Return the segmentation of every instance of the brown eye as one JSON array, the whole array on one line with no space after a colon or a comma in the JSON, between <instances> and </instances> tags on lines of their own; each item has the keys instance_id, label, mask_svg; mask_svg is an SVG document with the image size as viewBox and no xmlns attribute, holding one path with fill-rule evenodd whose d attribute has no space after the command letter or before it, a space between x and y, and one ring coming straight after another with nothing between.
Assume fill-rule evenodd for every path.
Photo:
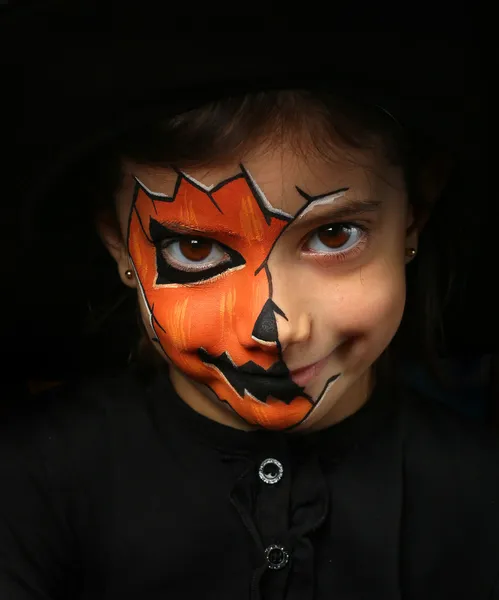
<instances>
[{"instance_id":1,"label":"brown eye","mask_svg":"<svg viewBox=\"0 0 499 600\"><path fill-rule=\"evenodd\" d=\"M321 254L338 255L359 247L363 240L365 240L366 234L362 227L354 224L339 223L337 224L329 224L318 229L309 237L305 247L305 251Z\"/></svg>"},{"instance_id":2,"label":"brown eye","mask_svg":"<svg viewBox=\"0 0 499 600\"><path fill-rule=\"evenodd\" d=\"M212 252L213 248L213 243L209 241L197 238L186 238L179 241L179 250L182 255L189 260L195 262L204 260L208 258Z\"/></svg>"},{"instance_id":3,"label":"brown eye","mask_svg":"<svg viewBox=\"0 0 499 600\"><path fill-rule=\"evenodd\" d=\"M175 240L167 241L161 250L161 254L165 263L177 270L192 271L205 271L225 263L230 260L230 256L224 248L210 239L189 237L186 236Z\"/></svg>"},{"instance_id":4,"label":"brown eye","mask_svg":"<svg viewBox=\"0 0 499 600\"><path fill-rule=\"evenodd\" d=\"M343 247L349 240L352 234L350 228L342 225L328 225L328 226L317 231L317 238L325 247L332 249L338 249Z\"/></svg>"}]
</instances>

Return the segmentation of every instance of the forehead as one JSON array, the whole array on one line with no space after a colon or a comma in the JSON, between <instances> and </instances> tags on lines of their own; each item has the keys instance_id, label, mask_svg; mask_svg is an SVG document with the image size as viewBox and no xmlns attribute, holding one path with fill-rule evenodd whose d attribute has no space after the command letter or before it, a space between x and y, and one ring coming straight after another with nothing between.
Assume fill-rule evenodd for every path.
<instances>
[{"instance_id":1,"label":"forehead","mask_svg":"<svg viewBox=\"0 0 499 600\"><path fill-rule=\"evenodd\" d=\"M380 195L395 194L404 188L400 170L390 165L382 155L368 150L352 150L329 157L317 156L317 152L299 153L285 147L277 150L251 154L246 156L243 161L245 167L273 207L291 215L295 214L303 207L304 199L297 191L297 187L314 197L335 189L348 188L350 197L366 198ZM178 181L178 173L173 169L140 165L128 160L123 166L125 176L123 186L118 195L117 199L120 216L128 218L132 204L136 177L150 190L172 196ZM240 160L225 165L206 167L192 167L185 169L186 174L208 188L241 173Z\"/></svg>"}]
</instances>

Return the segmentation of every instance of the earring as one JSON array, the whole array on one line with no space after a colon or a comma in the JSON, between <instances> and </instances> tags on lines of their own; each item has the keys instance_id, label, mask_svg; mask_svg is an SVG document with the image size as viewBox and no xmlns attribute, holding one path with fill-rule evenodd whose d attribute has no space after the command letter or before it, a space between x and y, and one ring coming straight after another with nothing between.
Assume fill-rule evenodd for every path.
<instances>
[{"instance_id":1,"label":"earring","mask_svg":"<svg viewBox=\"0 0 499 600\"><path fill-rule=\"evenodd\" d=\"M417 251L416 248L410 247L408 248L406 248L405 253L406 257L411 258L412 258L416 255Z\"/></svg>"},{"instance_id":2,"label":"earring","mask_svg":"<svg viewBox=\"0 0 499 600\"><path fill-rule=\"evenodd\" d=\"M129 280L133 279L133 274L132 270L129 269L125 271L125 277Z\"/></svg>"}]
</instances>

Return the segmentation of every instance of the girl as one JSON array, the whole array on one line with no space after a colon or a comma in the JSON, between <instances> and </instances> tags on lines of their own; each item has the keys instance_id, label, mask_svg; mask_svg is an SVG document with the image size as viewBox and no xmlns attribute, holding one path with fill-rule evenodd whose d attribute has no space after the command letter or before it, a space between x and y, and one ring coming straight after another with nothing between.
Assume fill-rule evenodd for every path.
<instances>
[{"instance_id":1,"label":"girl","mask_svg":"<svg viewBox=\"0 0 499 600\"><path fill-rule=\"evenodd\" d=\"M136 293L143 333L141 356L155 366L61 387L26 414L10 412L1 433L0 558L0 597L11 600L164 598L249 599L499 599L499 498L498 443L484 428L467 422L425 398L415 397L397 383L397 361L411 345L427 344L439 313L430 314L431 239L424 226L446 180L442 162L379 106L354 101L323 90L282 89L223 98L172 117L168 114L119 136L72 177L84 198L94 198L97 227L123 282ZM425 267L405 282L413 261Z\"/></svg>"}]
</instances>

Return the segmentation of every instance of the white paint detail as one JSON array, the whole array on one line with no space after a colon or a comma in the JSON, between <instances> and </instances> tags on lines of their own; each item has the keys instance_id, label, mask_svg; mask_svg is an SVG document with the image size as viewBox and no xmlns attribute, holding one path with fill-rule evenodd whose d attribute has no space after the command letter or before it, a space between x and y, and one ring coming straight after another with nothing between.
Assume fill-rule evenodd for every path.
<instances>
[{"instance_id":1,"label":"white paint detail","mask_svg":"<svg viewBox=\"0 0 499 600\"><path fill-rule=\"evenodd\" d=\"M296 427L296 431L301 431L304 427L312 418L315 413L316 415L324 399L335 383L341 379L342 375L340 372L333 380L326 384L322 391L319 395L316 402L312 408L306 416Z\"/></svg>"},{"instance_id":2,"label":"white paint detail","mask_svg":"<svg viewBox=\"0 0 499 600\"><path fill-rule=\"evenodd\" d=\"M153 332L157 338L158 334L154 326L153 319L153 315L145 294L142 284L138 275L137 270L134 264L131 256L129 255L132 263L132 267L135 274L135 278L138 283L139 292L143 301L144 305L147 309L149 317L149 321L152 333Z\"/></svg>"},{"instance_id":3,"label":"white paint detail","mask_svg":"<svg viewBox=\"0 0 499 600\"><path fill-rule=\"evenodd\" d=\"M218 184L213 184L208 186L200 182L193 177L182 171L180 171L180 172L184 178L192 183L197 186L203 189L204 191L209 192Z\"/></svg>"},{"instance_id":4,"label":"white paint detail","mask_svg":"<svg viewBox=\"0 0 499 600\"><path fill-rule=\"evenodd\" d=\"M231 384L220 369L214 365L212 364L206 363L202 363L206 366L212 369L219 374L220 377L226 384L237 396L241 397L238 392ZM227 400L226 402L230 405ZM236 410L236 414L238 414Z\"/></svg>"},{"instance_id":5,"label":"white paint detail","mask_svg":"<svg viewBox=\"0 0 499 600\"><path fill-rule=\"evenodd\" d=\"M182 283L159 284L155 283L154 285L155 289L172 288L176 288L180 287L185 288L193 287L201 285L208 283L212 283L219 280L226 276L228 276L231 272L239 270L247 266L244 264L226 270L216 275L209 278L194 282ZM200 273L203 271L197 271Z\"/></svg>"},{"instance_id":6,"label":"white paint detail","mask_svg":"<svg viewBox=\"0 0 499 600\"><path fill-rule=\"evenodd\" d=\"M269 347L275 347L277 346L277 342L268 341L262 340L254 336L251 336L252 339L258 343Z\"/></svg>"},{"instance_id":7,"label":"white paint detail","mask_svg":"<svg viewBox=\"0 0 499 600\"><path fill-rule=\"evenodd\" d=\"M134 178L139 185L150 195L159 198L163 198L172 199L172 197L164 193L154 192L151 190L141 181L135 176L134 177Z\"/></svg>"},{"instance_id":8,"label":"white paint detail","mask_svg":"<svg viewBox=\"0 0 499 600\"><path fill-rule=\"evenodd\" d=\"M327 384L321 393L316 404L315 405L314 410L319 406L326 395L334 384L342 377L341 372L338 376Z\"/></svg>"},{"instance_id":9,"label":"white paint detail","mask_svg":"<svg viewBox=\"0 0 499 600\"><path fill-rule=\"evenodd\" d=\"M303 210L295 220L295 221L299 221L303 217L313 210L318 206L328 205L334 203L338 199L342 197L346 194L346 191L342 191L313 201Z\"/></svg>"},{"instance_id":10,"label":"white paint detail","mask_svg":"<svg viewBox=\"0 0 499 600\"><path fill-rule=\"evenodd\" d=\"M237 369L237 365L234 362L230 355L226 350L225 353L225 354L227 358L230 362L233 368ZM209 363L202 363L208 366L216 368L213 364ZM200 347L200 349L208 354L210 354L204 347Z\"/></svg>"},{"instance_id":11,"label":"white paint detail","mask_svg":"<svg viewBox=\"0 0 499 600\"><path fill-rule=\"evenodd\" d=\"M246 169L246 173L252 184L259 195L262 202L269 212L291 219L293 216L286 212L279 209L274 208L265 196L263 192L254 179L250 172Z\"/></svg>"},{"instance_id":12,"label":"white paint detail","mask_svg":"<svg viewBox=\"0 0 499 600\"><path fill-rule=\"evenodd\" d=\"M247 175L259 196L262 203L269 212L281 216L292 219L293 215L279 209L274 208L268 200L259 186L249 171L245 170ZM187 180L207 192L209 192L214 188L219 185L219 183L208 185L203 184L190 175L180 170L181 175ZM151 190L138 178L135 175L134 178L145 191L150 195L154 197L172 199L172 197L164 193L155 192Z\"/></svg>"},{"instance_id":13,"label":"white paint detail","mask_svg":"<svg viewBox=\"0 0 499 600\"><path fill-rule=\"evenodd\" d=\"M246 389L244 389L244 394L256 402L264 406L268 404L264 401L260 400L253 395Z\"/></svg>"},{"instance_id":14,"label":"white paint detail","mask_svg":"<svg viewBox=\"0 0 499 600\"><path fill-rule=\"evenodd\" d=\"M234 388L226 377L220 369L215 365L208 363L203 362L204 365L211 368L218 373L225 382L229 387L237 396L241 397L238 391ZM250 393L249 393L247 389L244 389L244 394L251 398L262 405L266 405L266 402L260 400L255 397ZM230 362L234 369L238 369L228 352L225 352L226 356ZM203 348L199 348L202 350L207 351Z\"/></svg>"}]
</instances>

